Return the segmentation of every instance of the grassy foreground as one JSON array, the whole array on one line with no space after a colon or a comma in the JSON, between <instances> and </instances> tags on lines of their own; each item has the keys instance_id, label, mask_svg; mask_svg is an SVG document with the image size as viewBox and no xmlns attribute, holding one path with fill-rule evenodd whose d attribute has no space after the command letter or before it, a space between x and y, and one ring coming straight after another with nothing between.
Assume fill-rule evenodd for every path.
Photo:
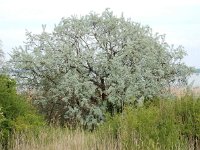
<instances>
[{"instance_id":1,"label":"grassy foreground","mask_svg":"<svg viewBox=\"0 0 200 150\"><path fill-rule=\"evenodd\" d=\"M108 116L107 121L96 130L92 132L84 131L80 129L74 130L47 127L42 129L38 133L32 132L28 132L25 134L15 134L12 141L10 143L10 149L17 150L87 150L114 150L133 149L144 150L148 149L150 150L154 149L161 150L165 149L196 150L200 149L200 98L195 98L192 96L186 96L182 98L174 100L157 100L142 107L138 108L131 106L127 106L122 114L118 114L113 117Z\"/></svg>"},{"instance_id":2,"label":"grassy foreground","mask_svg":"<svg viewBox=\"0 0 200 150\"><path fill-rule=\"evenodd\" d=\"M81 130L69 131L71 130L56 128L51 128L47 129L44 129L40 132L38 136L29 135L29 137L26 136L28 135L16 136L12 145L12 149L17 150L88 150L94 150L101 149L99 150L110 149L122 149L122 146L121 148L119 147L120 141L118 141L113 138L100 138L97 132L92 133Z\"/></svg>"}]
</instances>

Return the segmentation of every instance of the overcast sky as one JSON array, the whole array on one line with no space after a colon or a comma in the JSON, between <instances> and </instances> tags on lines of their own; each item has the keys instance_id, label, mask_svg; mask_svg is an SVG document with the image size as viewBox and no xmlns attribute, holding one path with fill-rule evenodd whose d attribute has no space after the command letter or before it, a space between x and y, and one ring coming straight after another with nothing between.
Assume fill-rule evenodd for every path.
<instances>
[{"instance_id":1,"label":"overcast sky","mask_svg":"<svg viewBox=\"0 0 200 150\"><path fill-rule=\"evenodd\" d=\"M3 44L3 49L5 53L11 52L14 47L21 45L26 40L25 33L26 29L34 33L40 33L42 30L42 24L47 24L47 30L51 31L56 23L57 25L62 17L68 17L75 14L78 15L84 15L92 11L100 13L106 9L104 8L110 8L116 15L120 15L123 11L124 17L130 18L134 21L139 22L143 25L148 25L152 28L154 32L158 32L161 34L166 34L166 39L169 44L173 44L176 46L183 45L188 54L188 55L184 60L188 65L200 68L200 0L67 0L0 0L0 39Z\"/></svg>"}]
</instances>

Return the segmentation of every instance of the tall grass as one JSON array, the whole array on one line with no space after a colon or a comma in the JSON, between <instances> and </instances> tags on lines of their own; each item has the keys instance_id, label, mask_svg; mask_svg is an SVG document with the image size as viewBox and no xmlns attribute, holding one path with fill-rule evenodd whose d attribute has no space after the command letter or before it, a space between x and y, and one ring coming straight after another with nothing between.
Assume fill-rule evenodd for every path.
<instances>
[{"instance_id":1,"label":"tall grass","mask_svg":"<svg viewBox=\"0 0 200 150\"><path fill-rule=\"evenodd\" d=\"M19 135L19 134L14 136L14 141L10 146L11 149L16 150L88 150L92 150L121 149L119 143L120 145L120 141L118 141L113 138L100 138L97 133L93 132L93 133L85 131L79 129L71 131L67 129L55 128L49 128L45 129L42 129L42 130L38 136L34 135L34 133L29 133L25 135Z\"/></svg>"},{"instance_id":2,"label":"tall grass","mask_svg":"<svg viewBox=\"0 0 200 150\"><path fill-rule=\"evenodd\" d=\"M170 149L185 150L191 149L192 150L196 150L200 149L200 98L195 98L191 96L187 96L174 100L155 100L154 102L147 104L143 107L136 108L132 106L127 106L122 114L115 115L114 117L108 116L107 121L96 130L92 132L84 131L80 129L74 130L59 128L45 128L40 131L40 133L28 132L25 134L15 134L11 143L10 144L10 149L17 150L87 150L122 150L126 149L128 150L132 149L137 150L166 150Z\"/></svg>"},{"instance_id":3,"label":"tall grass","mask_svg":"<svg viewBox=\"0 0 200 150\"><path fill-rule=\"evenodd\" d=\"M104 134L108 133L109 135L113 135L121 141L124 148L128 149L132 148L137 149L172 149L200 149L200 99L189 96L182 97L184 98L173 100L156 100L152 103L147 104L143 107L135 108L131 106L125 108L123 114L113 117L109 118L105 124L100 127L100 131Z\"/></svg>"}]
</instances>

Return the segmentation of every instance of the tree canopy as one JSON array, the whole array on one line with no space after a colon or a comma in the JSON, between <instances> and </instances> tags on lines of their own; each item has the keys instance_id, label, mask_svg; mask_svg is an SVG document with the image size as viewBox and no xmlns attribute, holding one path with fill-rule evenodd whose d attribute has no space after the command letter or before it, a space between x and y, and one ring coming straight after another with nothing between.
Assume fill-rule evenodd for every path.
<instances>
[{"instance_id":1,"label":"tree canopy","mask_svg":"<svg viewBox=\"0 0 200 150\"><path fill-rule=\"evenodd\" d=\"M135 103L134 101L148 100L154 97L165 95L168 91L167 89L171 84L182 83L186 83L186 78L190 73L190 69L181 61L186 53L182 47L175 48L166 43L164 36L157 33L153 33L150 27L142 25L124 17L116 17L111 10L106 10L100 14L92 12L82 17L72 16L68 18L63 18L51 33L46 32L44 25L42 34L33 34L29 32L26 33L27 40L24 47L20 46L14 50L11 56L10 64L18 81L19 84L31 89L35 101L40 109L46 116L49 122L58 122L62 125L67 124L73 125L80 124L90 127L99 123L104 119L104 113L107 112L113 113L122 111L125 104Z\"/></svg>"},{"instance_id":2,"label":"tree canopy","mask_svg":"<svg viewBox=\"0 0 200 150\"><path fill-rule=\"evenodd\" d=\"M4 55L2 48L2 43L0 39L0 69L1 69L3 61Z\"/></svg>"}]
</instances>

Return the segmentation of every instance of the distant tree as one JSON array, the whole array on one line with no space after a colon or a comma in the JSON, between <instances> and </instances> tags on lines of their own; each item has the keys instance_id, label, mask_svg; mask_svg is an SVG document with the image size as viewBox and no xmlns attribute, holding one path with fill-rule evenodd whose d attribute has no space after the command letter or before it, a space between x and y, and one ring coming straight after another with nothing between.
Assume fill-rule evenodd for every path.
<instances>
[{"instance_id":1,"label":"distant tree","mask_svg":"<svg viewBox=\"0 0 200 150\"><path fill-rule=\"evenodd\" d=\"M2 48L2 43L0 39L0 70L1 68L3 63L4 55Z\"/></svg>"},{"instance_id":2,"label":"distant tree","mask_svg":"<svg viewBox=\"0 0 200 150\"><path fill-rule=\"evenodd\" d=\"M182 62L185 52L182 47L175 48L167 44L163 35L153 34L150 27L141 25L123 17L116 17L110 10L106 10L100 15L93 12L85 16L79 17L73 16L62 20L54 29L53 33L46 33L44 25L42 34L33 34L29 32L26 33L27 39L25 46L17 48L12 52L10 63L15 71L14 75L16 76L20 84L30 88L34 91L33 98L47 118L49 122L58 122L63 125L67 123L71 125L81 124L90 127L100 122L104 119L104 112L109 112L112 114L122 111L125 104L133 103L133 101L142 99L147 100L157 96L166 95L168 86L175 83L186 83L186 78L190 73L190 69Z\"/></svg>"},{"instance_id":3,"label":"distant tree","mask_svg":"<svg viewBox=\"0 0 200 150\"><path fill-rule=\"evenodd\" d=\"M196 73L200 73L200 69L199 68L195 70Z\"/></svg>"}]
</instances>

